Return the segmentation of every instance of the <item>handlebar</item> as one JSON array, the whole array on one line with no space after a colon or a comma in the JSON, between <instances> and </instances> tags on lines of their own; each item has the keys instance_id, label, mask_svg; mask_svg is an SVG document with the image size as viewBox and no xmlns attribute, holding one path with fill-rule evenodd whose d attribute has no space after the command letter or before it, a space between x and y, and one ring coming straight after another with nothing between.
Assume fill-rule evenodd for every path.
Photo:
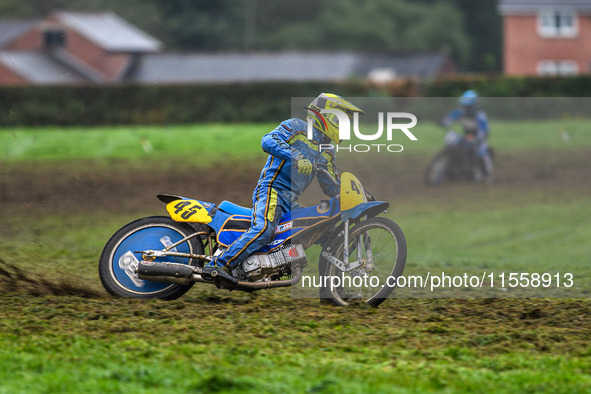
<instances>
[{"instance_id":1,"label":"handlebar","mask_svg":"<svg viewBox=\"0 0 591 394\"><path fill-rule=\"evenodd\" d=\"M337 181L327 169L328 168L326 165L318 164L314 163L313 165L314 169L315 170L313 170L316 175L320 173L326 174L328 177L333 183L335 185L340 187L340 182ZM364 191L366 195L367 200L370 201L376 201L376 198L364 187Z\"/></svg>"},{"instance_id":2,"label":"handlebar","mask_svg":"<svg viewBox=\"0 0 591 394\"><path fill-rule=\"evenodd\" d=\"M314 163L313 166L313 170L314 174L318 175L319 174L325 174L331 181L334 185L339 186L340 186L340 182L337 181L327 169L328 167L323 165Z\"/></svg>"}]
</instances>

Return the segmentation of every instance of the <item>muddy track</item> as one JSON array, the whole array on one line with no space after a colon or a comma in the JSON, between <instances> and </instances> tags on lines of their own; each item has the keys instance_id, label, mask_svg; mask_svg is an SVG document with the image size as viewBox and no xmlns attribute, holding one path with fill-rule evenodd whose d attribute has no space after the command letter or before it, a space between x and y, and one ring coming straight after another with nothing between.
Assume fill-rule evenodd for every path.
<instances>
[{"instance_id":1,"label":"muddy track","mask_svg":"<svg viewBox=\"0 0 591 394\"><path fill-rule=\"evenodd\" d=\"M174 193L214 202L225 199L246 205L250 204L251 195L259 176L260 163L242 163L236 166L206 169L192 168L159 168L152 163L149 169L136 168L128 169L121 165L95 170L92 163L80 163L76 165L59 165L44 169L39 167L0 169L0 214L17 214L80 211L123 211L127 212L153 210L159 206L154 196L159 193ZM516 192L532 190L585 192L591 189L591 150L574 150L570 152L538 152L525 155L508 153L498 155L496 159L496 179L488 189ZM368 161L361 158L340 164L346 169L353 171L373 194L384 199L394 198L408 200L472 193L483 189L478 185L452 184L434 188L425 186L423 182L423 175L427 164L423 158L412 156L399 156L394 160Z\"/></svg>"}]
</instances>

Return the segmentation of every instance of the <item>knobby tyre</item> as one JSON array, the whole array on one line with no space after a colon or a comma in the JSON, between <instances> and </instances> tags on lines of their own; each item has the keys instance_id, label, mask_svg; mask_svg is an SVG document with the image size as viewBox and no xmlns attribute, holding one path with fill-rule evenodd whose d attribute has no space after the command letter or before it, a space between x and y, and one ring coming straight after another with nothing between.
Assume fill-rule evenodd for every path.
<instances>
[{"instance_id":1,"label":"knobby tyre","mask_svg":"<svg viewBox=\"0 0 591 394\"><path fill-rule=\"evenodd\" d=\"M116 232L107 243L101 254L99 261L99 273L100 279L106 291L113 296L144 299L154 299L171 300L176 299L186 293L193 286L155 282L139 279L135 271L138 262L142 260L142 254L137 252L150 249L155 250L160 250L181 240L195 231L190 225L176 222L165 216L154 216L139 219L126 225ZM203 254L203 245L197 236L175 247L178 252L186 253ZM193 259L173 257L158 257L155 262L171 262L197 266L198 261Z\"/></svg>"}]
</instances>

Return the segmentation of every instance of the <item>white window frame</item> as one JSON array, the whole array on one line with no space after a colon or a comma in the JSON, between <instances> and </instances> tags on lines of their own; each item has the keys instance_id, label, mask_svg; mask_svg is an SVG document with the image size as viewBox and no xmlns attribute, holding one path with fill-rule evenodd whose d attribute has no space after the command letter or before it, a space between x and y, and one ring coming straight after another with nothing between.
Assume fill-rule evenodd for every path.
<instances>
[{"instance_id":1,"label":"white window frame","mask_svg":"<svg viewBox=\"0 0 591 394\"><path fill-rule=\"evenodd\" d=\"M572 60L564 60L558 62L558 71L559 75L578 75L579 73L579 68L577 62L576 62Z\"/></svg>"},{"instance_id":2,"label":"white window frame","mask_svg":"<svg viewBox=\"0 0 591 394\"><path fill-rule=\"evenodd\" d=\"M537 74L541 76L560 76L579 75L579 68L577 63L573 60L540 60L537 65Z\"/></svg>"},{"instance_id":3,"label":"white window frame","mask_svg":"<svg viewBox=\"0 0 591 394\"><path fill-rule=\"evenodd\" d=\"M537 74L541 76L553 76L557 75L558 71L557 63L555 61L547 60L543 60L538 62L537 67Z\"/></svg>"},{"instance_id":4,"label":"white window frame","mask_svg":"<svg viewBox=\"0 0 591 394\"><path fill-rule=\"evenodd\" d=\"M537 24L538 35L545 38L574 38L578 36L578 15L573 9L565 8L560 8L556 9L543 9L538 13ZM570 20L570 24L566 23Z\"/></svg>"}]
</instances>

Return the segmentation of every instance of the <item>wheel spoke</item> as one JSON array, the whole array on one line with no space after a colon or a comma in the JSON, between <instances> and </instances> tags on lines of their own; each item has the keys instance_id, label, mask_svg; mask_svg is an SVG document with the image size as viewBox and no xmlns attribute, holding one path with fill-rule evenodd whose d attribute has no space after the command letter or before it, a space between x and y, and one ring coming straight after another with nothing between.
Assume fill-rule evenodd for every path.
<instances>
[{"instance_id":1,"label":"wheel spoke","mask_svg":"<svg viewBox=\"0 0 591 394\"><path fill-rule=\"evenodd\" d=\"M392 292L393 288L387 281L390 276L399 276L402 272L406 258L406 245L402 231L394 222L384 218L372 218L361 223L350 230L349 248L356 251L357 260L366 264L344 275L337 267L329 263L328 275L341 277L343 282L338 291L329 289L335 303L345 305L349 302L346 295L354 294L361 295L363 301L377 305ZM335 248L335 257L342 258L344 245Z\"/></svg>"}]
</instances>

